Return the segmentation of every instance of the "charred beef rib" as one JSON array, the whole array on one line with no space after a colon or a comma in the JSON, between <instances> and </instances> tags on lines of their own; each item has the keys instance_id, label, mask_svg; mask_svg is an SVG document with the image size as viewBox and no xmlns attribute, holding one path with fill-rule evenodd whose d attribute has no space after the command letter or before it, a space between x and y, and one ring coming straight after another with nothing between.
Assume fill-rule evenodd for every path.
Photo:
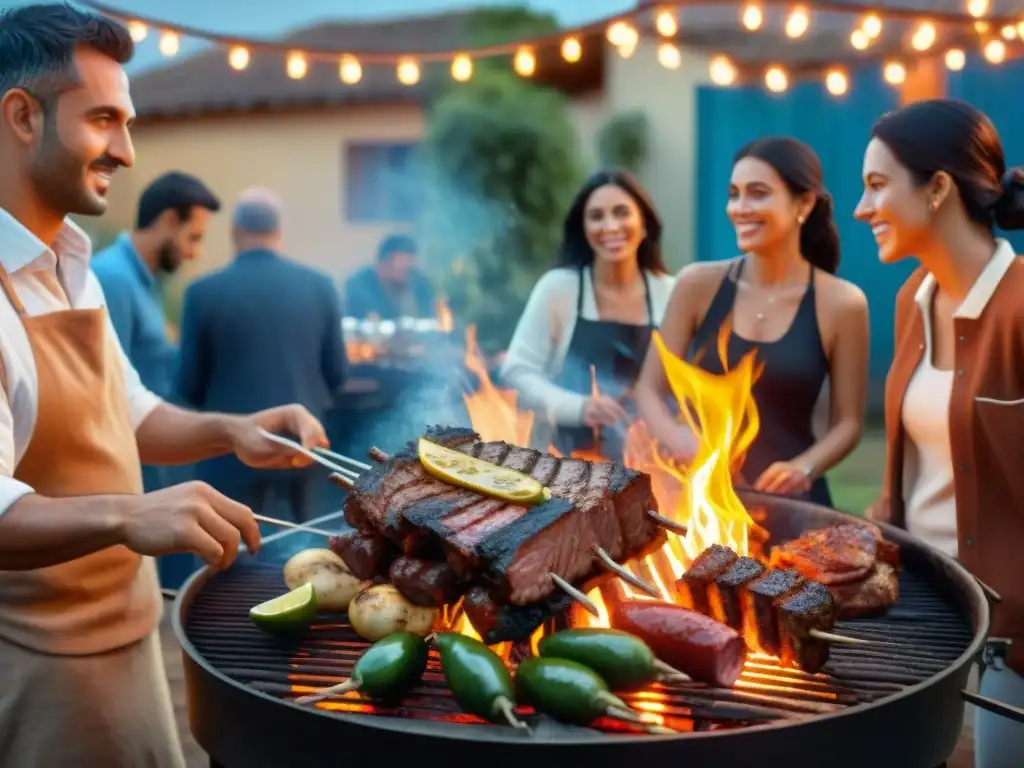
<instances>
[{"instance_id":1,"label":"charred beef rib","mask_svg":"<svg viewBox=\"0 0 1024 768\"><path fill-rule=\"evenodd\" d=\"M806 579L821 583L827 587L834 598L839 618L852 618L878 614L888 609L898 598L899 551L897 545L885 540L877 526L858 522L838 525L806 532L796 539L773 549L770 560L772 566L793 569Z\"/></svg>"},{"instance_id":2,"label":"charred beef rib","mask_svg":"<svg viewBox=\"0 0 1024 768\"><path fill-rule=\"evenodd\" d=\"M345 504L346 521L365 535L381 535L408 556L446 560L462 583L478 582L485 586L492 598L518 606L529 606L552 595L557 589L549 574L555 573L573 584L594 575L594 547L601 547L615 560L624 561L662 545L666 534L647 516L647 509L656 509L649 476L616 464L567 459L501 442L483 442L470 430L432 427L424 437L489 462L528 474L551 490L552 500L530 507L510 503L445 483L428 474L419 462L413 442L381 466L361 474ZM385 555L365 556L361 562L381 565L388 559ZM363 550L373 549L367 541ZM343 548L355 549L354 542Z\"/></svg>"}]
</instances>

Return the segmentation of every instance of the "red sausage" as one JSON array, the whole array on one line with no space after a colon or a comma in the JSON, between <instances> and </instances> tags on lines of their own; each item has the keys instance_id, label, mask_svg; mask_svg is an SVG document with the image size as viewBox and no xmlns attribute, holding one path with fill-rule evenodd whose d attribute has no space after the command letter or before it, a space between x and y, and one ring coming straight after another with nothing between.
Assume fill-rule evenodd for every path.
<instances>
[{"instance_id":1,"label":"red sausage","mask_svg":"<svg viewBox=\"0 0 1024 768\"><path fill-rule=\"evenodd\" d=\"M747 651L745 640L733 629L695 611L665 602L632 600L623 602L616 607L612 624L616 628L632 634L645 641L660 660L697 680L718 687L731 688L741 674Z\"/></svg>"}]
</instances>

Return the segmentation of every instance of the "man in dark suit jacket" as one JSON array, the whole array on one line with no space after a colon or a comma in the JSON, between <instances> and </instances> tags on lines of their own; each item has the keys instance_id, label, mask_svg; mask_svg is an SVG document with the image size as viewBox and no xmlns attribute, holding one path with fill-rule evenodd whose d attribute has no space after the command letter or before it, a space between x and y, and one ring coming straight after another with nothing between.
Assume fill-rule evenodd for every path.
<instances>
[{"instance_id":1,"label":"man in dark suit jacket","mask_svg":"<svg viewBox=\"0 0 1024 768\"><path fill-rule=\"evenodd\" d=\"M426 277L416 266L417 247L414 239L405 235L391 235L384 239L379 247L375 264L361 269L352 275L345 284L345 308L348 316L364 319L374 316L381 320L396 320L402 317L427 318L436 316L436 298L434 289Z\"/></svg>"},{"instance_id":2,"label":"man in dark suit jacket","mask_svg":"<svg viewBox=\"0 0 1024 768\"><path fill-rule=\"evenodd\" d=\"M281 233L280 204L270 192L253 190L242 195L233 215L233 236L237 257L230 265L192 282L185 294L181 327L178 391L184 400L198 409L241 414L285 403L300 403L322 421L344 381L345 349L342 335L340 300L329 276L280 256ZM307 520L325 511L319 509L320 488L329 484L325 470L315 467L270 473L246 467L231 456L201 463L196 474L221 492L250 506L255 512L269 514L274 501L283 502L295 521Z\"/></svg>"}]
</instances>

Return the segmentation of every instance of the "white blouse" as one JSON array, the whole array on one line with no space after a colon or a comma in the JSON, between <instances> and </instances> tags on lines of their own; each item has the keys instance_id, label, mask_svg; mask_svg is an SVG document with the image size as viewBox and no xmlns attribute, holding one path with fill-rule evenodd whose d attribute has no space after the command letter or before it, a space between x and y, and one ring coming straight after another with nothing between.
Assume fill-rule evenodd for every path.
<instances>
[{"instance_id":1,"label":"white blouse","mask_svg":"<svg viewBox=\"0 0 1024 768\"><path fill-rule=\"evenodd\" d=\"M542 276L533 290L518 324L501 370L502 380L516 390L520 399L519 405L534 411L536 421L575 426L582 424L582 410L587 396L558 387L553 381L561 371L575 327L577 316L576 309L579 296L579 273L576 269L556 268ZM648 273L654 322L660 325L676 279L675 275L656 275ZM590 320L600 320L589 269L583 271L582 318Z\"/></svg>"}]
</instances>

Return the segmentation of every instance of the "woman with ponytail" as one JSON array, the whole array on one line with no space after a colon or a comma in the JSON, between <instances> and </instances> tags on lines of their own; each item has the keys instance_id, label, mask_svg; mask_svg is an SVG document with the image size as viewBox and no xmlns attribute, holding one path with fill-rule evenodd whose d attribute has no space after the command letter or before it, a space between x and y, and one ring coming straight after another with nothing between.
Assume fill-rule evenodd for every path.
<instances>
[{"instance_id":1,"label":"woman with ponytail","mask_svg":"<svg viewBox=\"0 0 1024 768\"><path fill-rule=\"evenodd\" d=\"M720 331L728 328L727 363L731 369L752 350L764 369L753 389L761 426L741 468L741 476L758 490L799 497L831 506L831 497L823 474L853 450L861 435L866 393L869 337L867 299L856 286L835 276L839 261L839 239L832 216L832 201L823 184L820 160L811 148L790 137L769 137L744 146L735 156L726 210L734 226L742 256L726 261L694 263L681 271L665 314L661 333L667 348L712 373L723 373L717 346ZM656 350L650 350L637 389L638 409L648 428L674 458L686 462L695 452L696 439L665 405L669 388ZM815 408L826 389L830 409L827 429L817 438L814 427Z\"/></svg>"},{"instance_id":2,"label":"woman with ponytail","mask_svg":"<svg viewBox=\"0 0 1024 768\"><path fill-rule=\"evenodd\" d=\"M1003 597L993 608L990 637L1011 639L1008 650L986 655L987 668L981 677L981 694L1018 707L1024 707L1024 481L1024 264L1007 240L995 237L993 229L1024 229L1024 171L1007 168L997 129L985 115L965 102L938 99L916 102L883 116L874 126L863 164L864 193L854 215L871 226L883 264L915 257L921 264L901 289L896 302L894 358L887 378L885 400L887 465L882 495L869 511L870 517L897 525L960 562ZM977 768L1009 768L1024 765L1024 725L978 708L974 736Z\"/></svg>"}]
</instances>

